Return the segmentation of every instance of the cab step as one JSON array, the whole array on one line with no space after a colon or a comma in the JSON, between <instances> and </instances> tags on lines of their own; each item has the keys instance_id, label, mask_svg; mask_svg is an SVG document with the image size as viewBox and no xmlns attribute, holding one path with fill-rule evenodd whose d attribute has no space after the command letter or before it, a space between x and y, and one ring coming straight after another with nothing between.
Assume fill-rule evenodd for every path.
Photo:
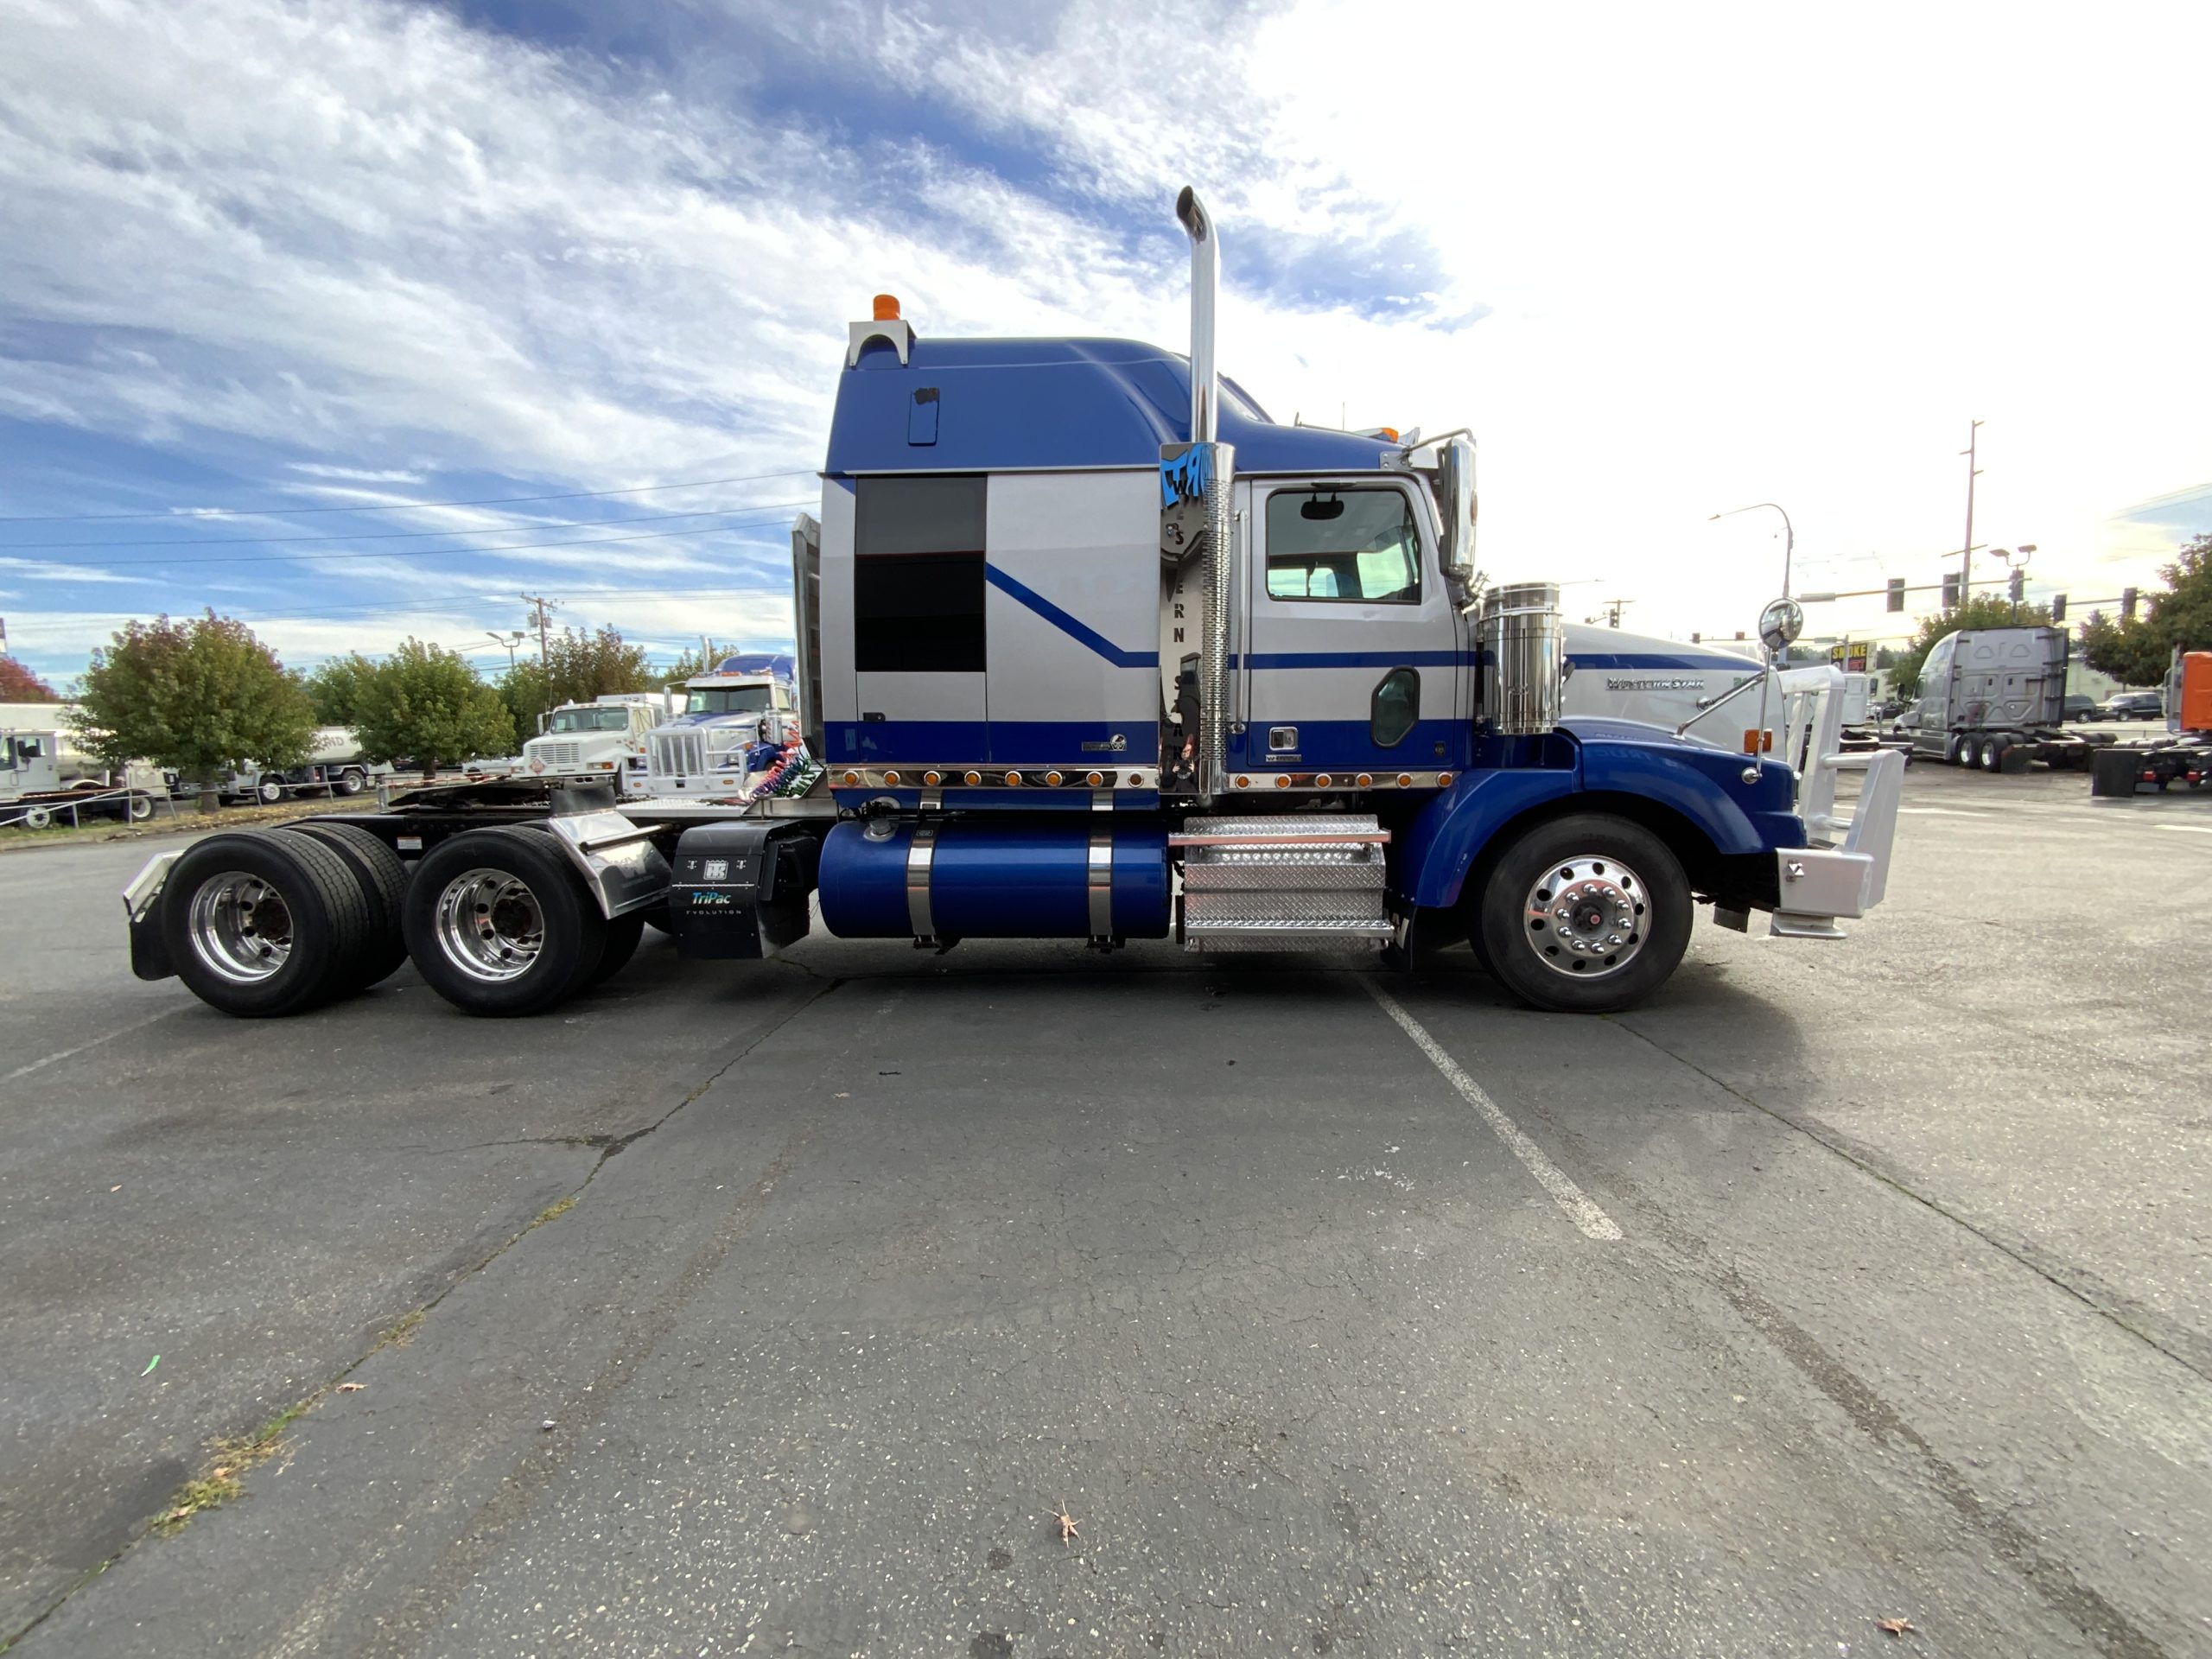
<instances>
[{"instance_id":1,"label":"cab step","mask_svg":"<svg viewBox=\"0 0 2212 1659\"><path fill-rule=\"evenodd\" d=\"M1390 941L1395 931L1384 905L1385 847L1390 837L1373 816L1287 816L1192 818L1169 842L1182 853L1181 936L1186 951L1323 951L1369 950Z\"/></svg>"}]
</instances>

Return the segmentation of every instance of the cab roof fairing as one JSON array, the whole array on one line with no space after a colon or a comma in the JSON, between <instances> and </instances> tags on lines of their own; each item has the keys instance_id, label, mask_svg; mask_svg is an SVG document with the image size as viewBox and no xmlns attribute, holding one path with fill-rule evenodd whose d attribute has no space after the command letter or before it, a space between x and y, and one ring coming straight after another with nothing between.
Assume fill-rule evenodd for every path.
<instances>
[{"instance_id":1,"label":"cab roof fairing","mask_svg":"<svg viewBox=\"0 0 2212 1659\"><path fill-rule=\"evenodd\" d=\"M976 473L1155 468L1163 446L1189 442L1189 363L1183 356L1139 341L1103 338L914 340L906 364L888 340L870 341L840 379L824 473L832 478L889 473ZM1293 475L1401 471L1384 465L1402 447L1389 441L1321 428L1278 425L1233 382L1224 378L1217 437L1234 447L1238 474Z\"/></svg>"}]
</instances>

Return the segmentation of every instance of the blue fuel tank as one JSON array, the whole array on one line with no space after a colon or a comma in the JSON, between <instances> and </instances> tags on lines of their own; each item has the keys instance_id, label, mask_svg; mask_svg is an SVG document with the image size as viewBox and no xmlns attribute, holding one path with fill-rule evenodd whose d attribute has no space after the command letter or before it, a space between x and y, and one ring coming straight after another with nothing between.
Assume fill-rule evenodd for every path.
<instances>
[{"instance_id":1,"label":"blue fuel tank","mask_svg":"<svg viewBox=\"0 0 2212 1659\"><path fill-rule=\"evenodd\" d=\"M840 823L822 846L818 887L823 920L830 932L842 938L1163 938L1169 931L1171 909L1166 830L1090 821L1007 823L959 820L928 823L880 818Z\"/></svg>"}]
</instances>

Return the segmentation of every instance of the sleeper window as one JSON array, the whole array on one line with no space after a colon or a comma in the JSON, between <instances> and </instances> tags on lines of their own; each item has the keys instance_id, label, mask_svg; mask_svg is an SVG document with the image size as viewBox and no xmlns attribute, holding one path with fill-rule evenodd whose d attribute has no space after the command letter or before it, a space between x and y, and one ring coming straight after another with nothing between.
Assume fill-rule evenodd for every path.
<instances>
[{"instance_id":1,"label":"sleeper window","mask_svg":"<svg viewBox=\"0 0 2212 1659\"><path fill-rule=\"evenodd\" d=\"M982 476L861 478L856 485L854 632L855 668L861 671L980 672L985 669L984 578L987 481Z\"/></svg>"},{"instance_id":2,"label":"sleeper window","mask_svg":"<svg viewBox=\"0 0 2212 1659\"><path fill-rule=\"evenodd\" d=\"M1269 496L1266 511L1268 592L1273 599L1414 604L1421 597L1420 537L1409 497L1394 487L1277 491Z\"/></svg>"}]
</instances>

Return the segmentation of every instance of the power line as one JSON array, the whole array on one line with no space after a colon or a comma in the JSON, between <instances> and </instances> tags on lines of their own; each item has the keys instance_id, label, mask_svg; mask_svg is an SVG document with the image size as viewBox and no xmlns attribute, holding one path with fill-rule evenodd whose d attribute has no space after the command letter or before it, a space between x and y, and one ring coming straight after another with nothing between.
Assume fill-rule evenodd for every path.
<instances>
[{"instance_id":1,"label":"power line","mask_svg":"<svg viewBox=\"0 0 2212 1659\"><path fill-rule=\"evenodd\" d=\"M424 537L484 534L531 533L555 529L608 526L724 516L757 510L754 505L733 508L702 509L687 512L628 516L589 520L555 521L473 527L446 527L422 531L346 532L283 537L205 538L173 537L118 541L0 542L0 555L31 550L99 550L107 548L160 547L194 549L215 546L284 544L306 542L420 538ZM366 514L387 510L366 507L358 510Z\"/></svg>"},{"instance_id":2,"label":"power line","mask_svg":"<svg viewBox=\"0 0 2212 1659\"><path fill-rule=\"evenodd\" d=\"M602 545L652 539L664 539L762 526L776 521L765 519L746 524L726 524L690 530L642 533L619 537L571 539L564 541L409 550L383 550L358 553L224 556L196 559L151 558L103 560L85 569L103 570L153 565L169 567L246 563L323 562L368 558L405 558L461 555L484 555L513 551ZM755 504L746 508L727 510L724 517L756 512L778 512L812 505L810 499L788 502ZM29 562L60 569L72 568L60 561L47 559ZM0 548L0 560L10 556L10 550Z\"/></svg>"},{"instance_id":3,"label":"power line","mask_svg":"<svg viewBox=\"0 0 2212 1659\"><path fill-rule=\"evenodd\" d=\"M501 505L546 501L606 498L689 488L703 488L815 474L816 468L802 468L731 478L608 490L467 500L392 503L370 508L358 505L346 506L270 508L174 506L148 512L0 516L0 523L48 523L114 521L205 515L290 517L333 512L372 511L391 512L432 508Z\"/></svg>"}]
</instances>

